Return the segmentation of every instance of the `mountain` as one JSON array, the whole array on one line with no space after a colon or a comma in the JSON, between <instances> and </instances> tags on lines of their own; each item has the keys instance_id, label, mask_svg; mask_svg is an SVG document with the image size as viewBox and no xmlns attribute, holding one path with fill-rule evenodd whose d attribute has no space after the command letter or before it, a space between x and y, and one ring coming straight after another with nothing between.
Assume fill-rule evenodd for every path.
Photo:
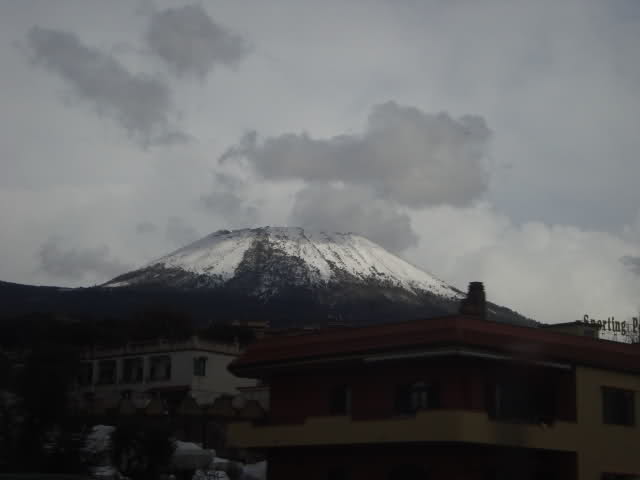
<instances>
[{"instance_id":1,"label":"mountain","mask_svg":"<svg viewBox=\"0 0 640 480\"><path fill-rule=\"evenodd\" d=\"M417 268L361 236L349 233L310 232L294 227L267 227L232 231L224 230L213 233L191 244L152 262L140 269L121 275L106 283L105 287L135 286L185 288L217 288L222 287L240 289L251 295L267 299L292 286L320 290L343 289L347 286L384 287L395 293L398 289L406 296L428 293L448 299L460 299L463 295L457 290L431 275Z\"/></svg>"},{"instance_id":2,"label":"mountain","mask_svg":"<svg viewBox=\"0 0 640 480\"><path fill-rule=\"evenodd\" d=\"M304 323L304 320L291 318L293 314L317 321L329 319L357 323L440 315L456 311L463 293L432 275L421 270L364 237L350 233L311 232L298 227L265 227L255 229L221 230L149 263L142 268L123 274L104 284L104 288L133 288L196 291L226 292L235 297L244 296L266 307L291 308L284 323ZM489 315L499 320L527 323L527 319L508 309L492 305Z\"/></svg>"},{"instance_id":3,"label":"mountain","mask_svg":"<svg viewBox=\"0 0 640 480\"><path fill-rule=\"evenodd\" d=\"M361 236L349 233L312 232L293 227L265 227L230 231L221 230L149 263L141 268L122 274L98 287L73 289L21 286L0 283L0 298L4 303L5 312L48 311L122 317L143 309L165 309L187 312L199 323L235 320L267 319L275 326L301 326L337 323L354 325L442 315L457 311L462 292L394 255L378 245ZM488 304L489 319L514 323L529 324L536 323L504 307Z\"/></svg>"}]
</instances>

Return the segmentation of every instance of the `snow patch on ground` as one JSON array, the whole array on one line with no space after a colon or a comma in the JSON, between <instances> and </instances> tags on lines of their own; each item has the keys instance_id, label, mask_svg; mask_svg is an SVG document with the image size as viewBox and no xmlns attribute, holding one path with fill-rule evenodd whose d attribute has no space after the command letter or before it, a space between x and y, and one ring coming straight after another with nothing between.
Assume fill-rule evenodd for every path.
<instances>
[{"instance_id":1,"label":"snow patch on ground","mask_svg":"<svg viewBox=\"0 0 640 480\"><path fill-rule=\"evenodd\" d=\"M197 444L190 442L181 441L177 440L175 443L175 450L172 457L171 464L174 468L181 470L195 470L207 467L215 457L215 451L204 449Z\"/></svg>"},{"instance_id":2,"label":"snow patch on ground","mask_svg":"<svg viewBox=\"0 0 640 480\"><path fill-rule=\"evenodd\" d=\"M252 464L243 464L220 457L215 457L207 469L197 470L191 480L229 480L230 476L227 472L231 469L240 473L240 480L266 480L267 476L267 461L262 461ZM240 470L235 470L235 466Z\"/></svg>"},{"instance_id":3,"label":"snow patch on ground","mask_svg":"<svg viewBox=\"0 0 640 480\"><path fill-rule=\"evenodd\" d=\"M87 436L85 442L85 452L91 456L90 462L94 465L91 469L91 473L93 478L104 480L111 480L121 477L116 468L111 463L110 453L111 447L111 436L115 429L115 426L105 425L95 425Z\"/></svg>"},{"instance_id":4,"label":"snow patch on ground","mask_svg":"<svg viewBox=\"0 0 640 480\"><path fill-rule=\"evenodd\" d=\"M111 436L115 428L114 426L104 425L95 425L87 436L85 446L85 450L92 453L100 453L107 452L111 446Z\"/></svg>"},{"instance_id":5,"label":"snow patch on ground","mask_svg":"<svg viewBox=\"0 0 640 480\"><path fill-rule=\"evenodd\" d=\"M174 452L172 456L171 467L178 471L196 471L193 480L224 480L229 478L226 472L233 467L241 471L241 480L266 480L267 465L265 461L252 464L243 464L220 457L216 457L214 450L204 449L196 443L176 440ZM122 478L119 472L111 463L110 453L111 445L111 435L115 430L115 426L105 425L95 425L85 439L85 452L92 455L95 466L91 468L92 479L112 480Z\"/></svg>"},{"instance_id":6,"label":"snow patch on ground","mask_svg":"<svg viewBox=\"0 0 640 480\"><path fill-rule=\"evenodd\" d=\"M266 480L267 476L267 461L262 461L254 464L248 464L244 466L244 475L257 480Z\"/></svg>"}]
</instances>

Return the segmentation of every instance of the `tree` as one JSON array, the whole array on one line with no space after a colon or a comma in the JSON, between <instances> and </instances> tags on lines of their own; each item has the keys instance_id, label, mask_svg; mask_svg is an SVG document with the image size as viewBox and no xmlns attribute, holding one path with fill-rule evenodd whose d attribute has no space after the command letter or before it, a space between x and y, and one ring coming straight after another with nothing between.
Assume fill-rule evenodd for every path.
<instances>
[{"instance_id":1,"label":"tree","mask_svg":"<svg viewBox=\"0 0 640 480\"><path fill-rule=\"evenodd\" d=\"M63 431L67 414L69 391L76 377L79 359L76 351L60 347L42 348L34 349L26 359L24 367L17 376L15 389L16 401L23 414L15 450L16 454L12 460L17 470L38 468L43 466L49 453L43 446L55 444L49 437L52 432Z\"/></svg>"}]
</instances>

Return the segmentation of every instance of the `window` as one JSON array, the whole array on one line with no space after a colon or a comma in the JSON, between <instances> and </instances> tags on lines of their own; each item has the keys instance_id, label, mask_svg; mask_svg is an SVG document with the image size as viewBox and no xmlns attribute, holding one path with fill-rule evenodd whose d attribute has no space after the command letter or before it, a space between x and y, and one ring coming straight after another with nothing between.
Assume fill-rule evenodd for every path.
<instances>
[{"instance_id":1,"label":"window","mask_svg":"<svg viewBox=\"0 0 640 480\"><path fill-rule=\"evenodd\" d=\"M548 469L539 470L544 465L531 465L530 456L529 459L524 458L521 464L517 466L513 465L519 463L511 459L510 465L502 465L496 468L490 468L484 472L481 478L484 480L510 480L524 478L534 480L557 480L558 476ZM523 475L523 471L528 471L529 475ZM556 468L553 466L549 468Z\"/></svg>"},{"instance_id":2,"label":"window","mask_svg":"<svg viewBox=\"0 0 640 480\"><path fill-rule=\"evenodd\" d=\"M193 360L193 372L194 376L206 376L206 371L207 357L195 357Z\"/></svg>"},{"instance_id":3,"label":"window","mask_svg":"<svg viewBox=\"0 0 640 480\"><path fill-rule=\"evenodd\" d=\"M328 470L327 479L328 480L348 480L349 477L347 469L342 467L333 467Z\"/></svg>"},{"instance_id":4,"label":"window","mask_svg":"<svg viewBox=\"0 0 640 480\"><path fill-rule=\"evenodd\" d=\"M416 465L404 465L393 468L390 472L388 476L388 480L424 480L429 478L428 474L424 470L424 469Z\"/></svg>"},{"instance_id":5,"label":"window","mask_svg":"<svg viewBox=\"0 0 640 480\"><path fill-rule=\"evenodd\" d=\"M125 383L137 383L142 382L143 378L144 359L141 357L134 358L128 358L124 360L123 365L123 376L122 381Z\"/></svg>"},{"instance_id":6,"label":"window","mask_svg":"<svg viewBox=\"0 0 640 480\"><path fill-rule=\"evenodd\" d=\"M167 354L162 356L156 356L150 358L150 368L149 377L151 381L169 380L171 377L171 358Z\"/></svg>"},{"instance_id":7,"label":"window","mask_svg":"<svg viewBox=\"0 0 640 480\"><path fill-rule=\"evenodd\" d=\"M489 413L491 418L499 420L532 423L552 423L555 416L555 400L552 389L546 386L536 385L523 380L511 380L503 380L493 386L492 395L488 400Z\"/></svg>"},{"instance_id":8,"label":"window","mask_svg":"<svg viewBox=\"0 0 640 480\"><path fill-rule=\"evenodd\" d=\"M98 384L115 384L116 380L117 365L115 360L104 360L99 362L98 367Z\"/></svg>"},{"instance_id":9,"label":"window","mask_svg":"<svg viewBox=\"0 0 640 480\"><path fill-rule=\"evenodd\" d=\"M82 362L79 369L78 380L78 385L83 386L91 385L93 381L93 362Z\"/></svg>"},{"instance_id":10,"label":"window","mask_svg":"<svg viewBox=\"0 0 640 480\"><path fill-rule=\"evenodd\" d=\"M635 424L634 405L634 392L631 391L607 387L602 387L603 421L606 424L631 426Z\"/></svg>"},{"instance_id":11,"label":"window","mask_svg":"<svg viewBox=\"0 0 640 480\"><path fill-rule=\"evenodd\" d=\"M395 407L397 413L406 414L412 414L419 410L431 409L440 407L440 390L438 384L434 382L429 383L420 381L412 384L404 385L400 385L396 388Z\"/></svg>"},{"instance_id":12,"label":"window","mask_svg":"<svg viewBox=\"0 0 640 480\"><path fill-rule=\"evenodd\" d=\"M340 385L332 389L330 393L329 404L329 413L333 415L346 415L350 413L351 407L351 392L348 386L344 385Z\"/></svg>"},{"instance_id":13,"label":"window","mask_svg":"<svg viewBox=\"0 0 640 480\"><path fill-rule=\"evenodd\" d=\"M602 480L640 480L640 475L628 474L605 473L604 472L601 476Z\"/></svg>"}]
</instances>

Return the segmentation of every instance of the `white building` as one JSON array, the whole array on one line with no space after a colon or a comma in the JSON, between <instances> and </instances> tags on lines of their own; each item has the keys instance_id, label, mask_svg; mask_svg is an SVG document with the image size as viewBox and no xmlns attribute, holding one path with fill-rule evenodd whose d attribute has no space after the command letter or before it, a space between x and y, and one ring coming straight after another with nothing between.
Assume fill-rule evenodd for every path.
<instances>
[{"instance_id":1,"label":"white building","mask_svg":"<svg viewBox=\"0 0 640 480\"><path fill-rule=\"evenodd\" d=\"M84 354L75 394L79 405L88 402L106 408L116 407L123 398L130 399L136 407L144 407L152 398L172 393L188 393L201 405L212 403L214 399L223 394L237 394L237 387L249 387L255 385L255 381L235 377L227 370L227 366L240 352L239 346L220 343L195 336L184 340L173 341L160 339L142 342L130 343L117 348L96 347Z\"/></svg>"}]
</instances>

